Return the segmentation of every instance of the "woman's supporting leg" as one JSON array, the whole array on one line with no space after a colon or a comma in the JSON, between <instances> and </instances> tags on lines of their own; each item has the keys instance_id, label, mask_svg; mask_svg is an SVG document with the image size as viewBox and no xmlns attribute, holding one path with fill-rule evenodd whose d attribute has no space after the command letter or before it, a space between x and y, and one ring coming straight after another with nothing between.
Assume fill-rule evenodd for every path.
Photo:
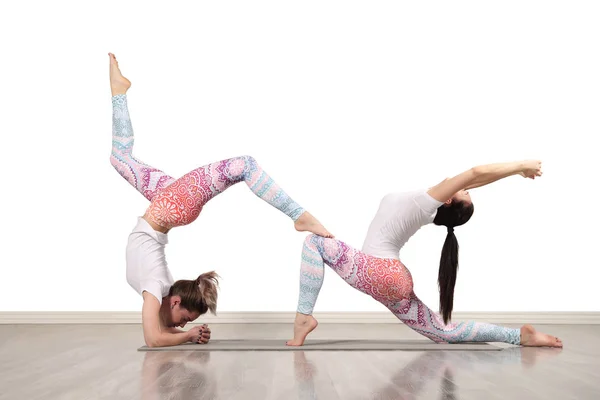
<instances>
[{"instance_id":1,"label":"woman's supporting leg","mask_svg":"<svg viewBox=\"0 0 600 400\"><path fill-rule=\"evenodd\" d=\"M174 179L163 172L141 161L133 156L134 134L128 110L126 93L132 83L121 74L115 56L109 53L110 67L110 80L112 96L112 149L110 157L110 162L117 172L150 201L159 190L172 183Z\"/></svg>"},{"instance_id":2,"label":"woman's supporting leg","mask_svg":"<svg viewBox=\"0 0 600 400\"><path fill-rule=\"evenodd\" d=\"M488 323L471 321L455 323L444 324L443 319L439 314L434 312L421 301L413 292L409 297L394 303L385 304L394 315L412 329L438 343L488 342L502 342L517 345L541 347L563 347L562 341L558 338L535 330L533 326L526 324L519 328L509 328Z\"/></svg>"},{"instance_id":3,"label":"woman's supporting leg","mask_svg":"<svg viewBox=\"0 0 600 400\"><path fill-rule=\"evenodd\" d=\"M314 235L309 235L303 244L300 278L300 292L294 331L294 338L287 345L302 345L306 337L317 325L312 313L324 279L324 264L328 265L343 279L354 288L370 296L384 305L399 319L416 332L438 343L483 342L501 342L531 346L563 347L559 338L536 331L530 324L519 328L508 328L490 324L471 321L444 325L442 317L428 308L414 293L412 277L408 269L398 260L376 258L363 253L338 240L324 238Z\"/></svg>"},{"instance_id":4,"label":"woman's supporting leg","mask_svg":"<svg viewBox=\"0 0 600 400\"><path fill-rule=\"evenodd\" d=\"M413 292L409 297L398 302L386 305L391 312L399 319L415 331L438 343L484 342L502 342L516 345L520 345L520 340L521 332L519 328L509 328L486 323L471 321L465 322L444 324L443 319L439 314L434 312L423 303Z\"/></svg>"},{"instance_id":5,"label":"woman's supporting leg","mask_svg":"<svg viewBox=\"0 0 600 400\"><path fill-rule=\"evenodd\" d=\"M187 225L196 219L207 202L233 185L240 182L245 182L252 192L258 197L283 213L294 221L297 229L301 231L306 230L326 235L330 235L321 224L287 194L262 168L252 156L240 156L212 163L198 168L186 174L174 182L153 199L152 203L148 210L148 214L156 224L169 229L176 226Z\"/></svg>"},{"instance_id":6,"label":"woman's supporting leg","mask_svg":"<svg viewBox=\"0 0 600 400\"><path fill-rule=\"evenodd\" d=\"M363 293L375 298L392 300L399 298L404 293L409 294L412 290L412 277L408 271L399 261L390 259L381 259L369 256L339 240L325 238L315 235L309 235L305 240L303 245L300 276L300 291L297 312L311 316L324 279L324 264L328 265L348 284Z\"/></svg>"},{"instance_id":7,"label":"woman's supporting leg","mask_svg":"<svg viewBox=\"0 0 600 400\"><path fill-rule=\"evenodd\" d=\"M359 291L368 295L383 303L389 303L408 295L412 292L413 286L412 276L406 267L397 260L376 258L368 255L354 248L339 240L321 237L316 235L309 235L303 243L300 277L299 299L294 330L294 339L287 342L288 345L298 346L302 345L307 335L316 328L317 322L312 315L324 278L324 264L328 265L347 283Z\"/></svg>"}]
</instances>

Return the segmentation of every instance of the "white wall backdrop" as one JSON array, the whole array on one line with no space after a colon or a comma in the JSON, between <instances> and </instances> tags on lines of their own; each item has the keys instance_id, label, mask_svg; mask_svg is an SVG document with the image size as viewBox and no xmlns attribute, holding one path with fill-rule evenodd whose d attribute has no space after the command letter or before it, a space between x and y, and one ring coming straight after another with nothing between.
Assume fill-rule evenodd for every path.
<instances>
[{"instance_id":1,"label":"white wall backdrop","mask_svg":"<svg viewBox=\"0 0 600 400\"><path fill-rule=\"evenodd\" d=\"M388 192L428 186L478 164L534 158L543 160L544 176L534 181L515 176L471 192L477 209L470 223L456 230L460 246L460 263L454 311L600 311L599 282L598 146L600 93L600 5L593 1L420 2L318 1L139 2L125 1L6 3L0 12L2 97L0 127L2 135L2 278L0 282L0 311L138 311L142 300L126 283L124 252L128 234L149 203L110 166L112 114L108 73L108 51L116 54L123 74L133 82L127 97L136 139L134 156L176 177L209 162L240 155L252 155L291 196L316 216L340 239L359 248L381 197ZM242 182L211 201L194 224L170 231L167 255L174 278L194 278L202 271L216 269L222 277L220 311L293 311L296 307L301 248L305 234L294 231L291 220L254 196ZM422 229L404 248L401 257L414 276L416 293L434 309L438 309L437 268L446 230L431 225ZM384 311L382 306L346 284L329 268L316 311Z\"/></svg>"}]
</instances>

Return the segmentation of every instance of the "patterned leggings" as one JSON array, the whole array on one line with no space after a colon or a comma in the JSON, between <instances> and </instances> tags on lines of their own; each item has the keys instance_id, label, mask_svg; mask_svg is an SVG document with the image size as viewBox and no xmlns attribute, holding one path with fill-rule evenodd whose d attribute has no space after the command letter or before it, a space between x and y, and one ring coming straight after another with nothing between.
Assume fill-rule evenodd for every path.
<instances>
[{"instance_id":1,"label":"patterned leggings","mask_svg":"<svg viewBox=\"0 0 600 400\"><path fill-rule=\"evenodd\" d=\"M415 331L438 343L481 342L503 342L517 345L520 344L520 329L507 328L474 321L444 324L443 319L427 307L414 293L412 277L409 271L399 260L377 258L352 248L340 240L325 238L312 234L306 238L303 246L300 279L300 292L297 312L308 315L312 314L324 277L324 263L331 268L352 287L370 296L384 305L399 319Z\"/></svg>"},{"instance_id":2,"label":"patterned leggings","mask_svg":"<svg viewBox=\"0 0 600 400\"><path fill-rule=\"evenodd\" d=\"M145 214L157 225L170 229L174 227L186 225L194 221L199 215L203 207L208 201L234 184L244 181L254 194L296 221L305 210L289 197L257 163L251 156L241 156L212 163L193 170L178 179L173 178L162 171L148 165L133 156L134 134L128 110L126 94L112 96L113 114L112 149L110 160L111 164L119 173L126 180L151 202Z\"/></svg>"}]
</instances>

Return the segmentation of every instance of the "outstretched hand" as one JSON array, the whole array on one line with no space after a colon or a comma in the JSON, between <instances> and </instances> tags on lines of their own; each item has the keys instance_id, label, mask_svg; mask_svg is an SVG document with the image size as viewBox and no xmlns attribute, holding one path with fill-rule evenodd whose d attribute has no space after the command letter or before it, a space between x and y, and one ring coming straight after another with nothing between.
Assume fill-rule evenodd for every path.
<instances>
[{"instance_id":1,"label":"outstretched hand","mask_svg":"<svg viewBox=\"0 0 600 400\"><path fill-rule=\"evenodd\" d=\"M541 161L537 160L529 160L524 162L524 164L523 168L519 174L524 177L526 178L535 179L536 176L540 176L542 175L541 166Z\"/></svg>"}]
</instances>

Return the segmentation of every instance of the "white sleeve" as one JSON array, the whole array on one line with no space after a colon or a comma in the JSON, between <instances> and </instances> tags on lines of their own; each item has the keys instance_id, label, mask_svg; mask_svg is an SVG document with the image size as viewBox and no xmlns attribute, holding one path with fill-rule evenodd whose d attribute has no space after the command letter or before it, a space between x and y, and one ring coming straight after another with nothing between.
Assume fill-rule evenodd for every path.
<instances>
[{"instance_id":1,"label":"white sleeve","mask_svg":"<svg viewBox=\"0 0 600 400\"><path fill-rule=\"evenodd\" d=\"M141 283L141 292L146 291L156 297L160 305L161 303L162 305L162 285L159 281L153 280L148 280Z\"/></svg>"},{"instance_id":2,"label":"white sleeve","mask_svg":"<svg viewBox=\"0 0 600 400\"><path fill-rule=\"evenodd\" d=\"M416 194L414 198L415 203L419 206L420 209L429 214L433 214L440 206L444 204L444 202L441 202L433 198L427 191L428 190L424 190Z\"/></svg>"}]
</instances>

